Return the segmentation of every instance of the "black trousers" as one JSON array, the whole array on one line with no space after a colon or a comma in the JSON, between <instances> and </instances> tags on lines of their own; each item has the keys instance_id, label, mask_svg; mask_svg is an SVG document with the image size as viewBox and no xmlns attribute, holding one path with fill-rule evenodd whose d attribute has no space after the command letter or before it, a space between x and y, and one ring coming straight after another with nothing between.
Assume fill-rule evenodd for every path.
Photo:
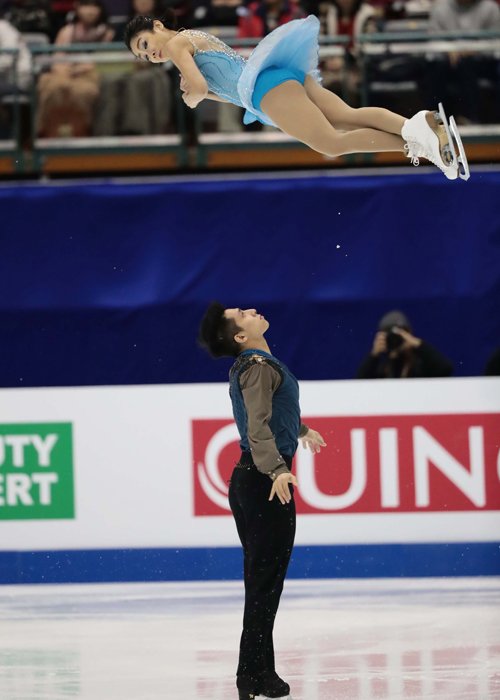
<instances>
[{"instance_id":1,"label":"black trousers","mask_svg":"<svg viewBox=\"0 0 500 700\"><path fill-rule=\"evenodd\" d=\"M273 637L273 627L294 542L296 523L295 503L292 497L289 504L282 505L276 495L272 501L268 501L272 485L271 479L257 470L253 464L249 453L242 453L241 464L233 470L229 490L229 501L243 549L244 561L245 604L237 679L238 688L253 689L260 680L275 671ZM287 462L290 468L291 458Z\"/></svg>"}]
</instances>

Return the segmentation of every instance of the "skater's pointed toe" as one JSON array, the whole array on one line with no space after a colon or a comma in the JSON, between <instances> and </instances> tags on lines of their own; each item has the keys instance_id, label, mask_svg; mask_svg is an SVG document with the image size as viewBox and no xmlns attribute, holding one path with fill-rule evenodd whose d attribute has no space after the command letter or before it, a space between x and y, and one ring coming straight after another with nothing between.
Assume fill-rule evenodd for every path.
<instances>
[{"instance_id":1,"label":"skater's pointed toe","mask_svg":"<svg viewBox=\"0 0 500 700\"><path fill-rule=\"evenodd\" d=\"M458 168L448 167L444 169L443 170L443 171L447 179L451 180L455 180L459 177L459 173Z\"/></svg>"}]
</instances>

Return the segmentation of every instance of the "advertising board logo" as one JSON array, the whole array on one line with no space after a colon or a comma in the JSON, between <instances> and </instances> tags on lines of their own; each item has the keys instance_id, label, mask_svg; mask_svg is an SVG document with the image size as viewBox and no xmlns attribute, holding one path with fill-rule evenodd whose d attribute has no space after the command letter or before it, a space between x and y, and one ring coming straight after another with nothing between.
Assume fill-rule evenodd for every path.
<instances>
[{"instance_id":1,"label":"advertising board logo","mask_svg":"<svg viewBox=\"0 0 500 700\"><path fill-rule=\"evenodd\" d=\"M68 423L0 424L0 519L51 519L74 518L73 450L72 441L72 425Z\"/></svg>"},{"instance_id":2,"label":"advertising board logo","mask_svg":"<svg viewBox=\"0 0 500 700\"><path fill-rule=\"evenodd\" d=\"M380 416L304 417L304 422L312 426L322 434L328 446L316 455L302 449L298 449L295 460L295 471L300 485L295 496L297 512L302 514L335 513L440 512L455 511L500 510L500 413L471 414ZM237 428L230 420L194 420L192 425L194 468L194 515L226 515L230 512L227 500L228 481L239 454Z\"/></svg>"}]
</instances>

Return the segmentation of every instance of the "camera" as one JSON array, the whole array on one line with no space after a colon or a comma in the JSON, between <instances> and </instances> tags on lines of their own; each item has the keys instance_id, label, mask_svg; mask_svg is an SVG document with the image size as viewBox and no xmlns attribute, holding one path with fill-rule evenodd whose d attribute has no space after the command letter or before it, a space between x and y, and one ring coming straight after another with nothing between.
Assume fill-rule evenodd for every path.
<instances>
[{"instance_id":1,"label":"camera","mask_svg":"<svg viewBox=\"0 0 500 700\"><path fill-rule=\"evenodd\" d=\"M402 346L404 342L404 338L397 332L399 328L398 326L394 326L389 330L387 331L386 340L387 348L389 352L393 351L397 349Z\"/></svg>"}]
</instances>

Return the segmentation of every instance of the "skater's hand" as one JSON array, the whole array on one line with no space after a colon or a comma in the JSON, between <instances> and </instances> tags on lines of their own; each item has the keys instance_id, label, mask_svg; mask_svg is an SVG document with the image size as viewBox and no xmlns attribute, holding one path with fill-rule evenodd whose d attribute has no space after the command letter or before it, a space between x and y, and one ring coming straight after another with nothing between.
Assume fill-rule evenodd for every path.
<instances>
[{"instance_id":1,"label":"skater's hand","mask_svg":"<svg viewBox=\"0 0 500 700\"><path fill-rule=\"evenodd\" d=\"M422 344L422 340L414 336L409 332L402 328L394 327L391 331L399 335L403 338L404 342L402 348L405 349L414 348L418 347Z\"/></svg>"},{"instance_id":2,"label":"skater's hand","mask_svg":"<svg viewBox=\"0 0 500 700\"><path fill-rule=\"evenodd\" d=\"M310 428L304 436L300 438L304 449L309 448L312 453L320 453L321 447L325 447L326 445L320 433Z\"/></svg>"},{"instance_id":3,"label":"skater's hand","mask_svg":"<svg viewBox=\"0 0 500 700\"><path fill-rule=\"evenodd\" d=\"M383 331L379 331L375 336L373 344L371 353L373 356L377 356L383 353L387 352L387 333Z\"/></svg>"},{"instance_id":4,"label":"skater's hand","mask_svg":"<svg viewBox=\"0 0 500 700\"><path fill-rule=\"evenodd\" d=\"M290 473L282 473L277 476L274 482L270 493L269 500L270 502L276 494L282 504L289 503L292 497L289 488L289 483L290 483L297 487L298 483L296 477Z\"/></svg>"},{"instance_id":5,"label":"skater's hand","mask_svg":"<svg viewBox=\"0 0 500 700\"><path fill-rule=\"evenodd\" d=\"M182 99L187 106L193 109L198 106L198 105L206 96L206 94L194 93L188 91L184 91L182 95Z\"/></svg>"}]
</instances>

